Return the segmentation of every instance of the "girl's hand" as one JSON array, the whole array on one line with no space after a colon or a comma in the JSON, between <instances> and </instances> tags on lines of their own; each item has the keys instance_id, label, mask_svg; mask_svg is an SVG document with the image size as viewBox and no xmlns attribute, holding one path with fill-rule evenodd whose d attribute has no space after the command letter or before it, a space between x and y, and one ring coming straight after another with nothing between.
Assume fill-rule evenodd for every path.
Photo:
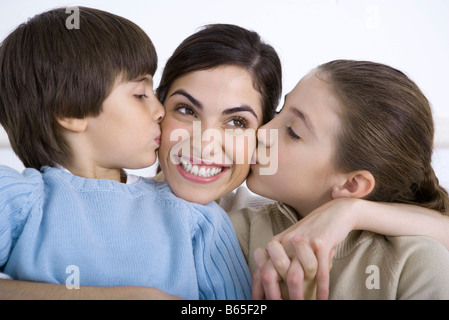
<instances>
[{"instance_id":1,"label":"girl's hand","mask_svg":"<svg viewBox=\"0 0 449 320\"><path fill-rule=\"evenodd\" d=\"M315 278L317 270L317 262L314 254L306 242L301 240L294 243L296 257L291 260L280 243L274 240L267 245L267 249L259 248L255 251L255 257L257 269L253 277L253 299L292 299L297 300L312 299L316 299L316 283Z\"/></svg>"},{"instance_id":2,"label":"girl's hand","mask_svg":"<svg viewBox=\"0 0 449 320\"><path fill-rule=\"evenodd\" d=\"M279 242L285 249L289 261L299 260L294 267L296 275L302 273L298 269L300 265L310 277L311 271L316 268L317 299L328 299L329 293L329 276L334 248L344 240L357 224L356 210L355 205L361 200L346 198L344 199L335 199L318 208L291 227L283 232L275 236L273 240ZM273 262L281 276L285 270L284 266L286 259L278 252L275 258L277 262ZM267 276L273 272L268 264L265 271ZM292 274L291 276L301 282L301 276L296 277ZM303 284L299 283L297 288L301 288ZM315 261L309 256L314 255ZM273 260L271 253L270 258ZM270 289L272 284L270 281Z\"/></svg>"}]
</instances>

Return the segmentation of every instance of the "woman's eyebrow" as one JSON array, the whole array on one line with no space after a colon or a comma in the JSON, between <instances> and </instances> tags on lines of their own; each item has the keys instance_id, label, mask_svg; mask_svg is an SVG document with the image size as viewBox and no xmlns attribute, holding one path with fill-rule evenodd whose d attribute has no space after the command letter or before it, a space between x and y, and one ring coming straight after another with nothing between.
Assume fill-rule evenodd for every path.
<instances>
[{"instance_id":1,"label":"woman's eyebrow","mask_svg":"<svg viewBox=\"0 0 449 320\"><path fill-rule=\"evenodd\" d=\"M180 89L175 91L168 97L171 97L178 94L183 96L185 97L194 105L199 109L201 110L203 109L203 105L197 100L184 90L182 89Z\"/></svg>"},{"instance_id":2,"label":"woman's eyebrow","mask_svg":"<svg viewBox=\"0 0 449 320\"><path fill-rule=\"evenodd\" d=\"M222 114L223 115L227 115L239 112L250 112L258 121L258 118L254 110L250 106L246 105L242 105L238 107L229 108L223 111Z\"/></svg>"}]
</instances>

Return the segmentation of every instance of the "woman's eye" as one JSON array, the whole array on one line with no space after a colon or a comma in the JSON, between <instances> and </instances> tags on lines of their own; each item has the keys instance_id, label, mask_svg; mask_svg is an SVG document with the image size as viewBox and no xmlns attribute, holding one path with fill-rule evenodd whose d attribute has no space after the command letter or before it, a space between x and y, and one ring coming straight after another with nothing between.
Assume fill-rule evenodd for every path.
<instances>
[{"instance_id":1,"label":"woman's eye","mask_svg":"<svg viewBox=\"0 0 449 320\"><path fill-rule=\"evenodd\" d=\"M175 109L176 111L186 115L193 116L197 117L194 111L191 107L184 105L179 105L175 107Z\"/></svg>"},{"instance_id":2,"label":"woman's eye","mask_svg":"<svg viewBox=\"0 0 449 320\"><path fill-rule=\"evenodd\" d=\"M300 136L299 136L295 133L291 127L286 127L287 131L287 132L291 138L295 140L299 140L300 138Z\"/></svg>"},{"instance_id":3,"label":"woman's eye","mask_svg":"<svg viewBox=\"0 0 449 320\"><path fill-rule=\"evenodd\" d=\"M246 120L242 118L238 117L240 118L235 118L229 121L228 124L230 124L232 126L239 128L247 128L248 126L248 124Z\"/></svg>"}]
</instances>

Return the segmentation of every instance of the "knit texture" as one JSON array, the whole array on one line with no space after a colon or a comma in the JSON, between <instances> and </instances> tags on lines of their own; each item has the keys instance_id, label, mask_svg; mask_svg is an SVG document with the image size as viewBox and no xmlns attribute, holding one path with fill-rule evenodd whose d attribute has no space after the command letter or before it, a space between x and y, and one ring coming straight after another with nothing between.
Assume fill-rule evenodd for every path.
<instances>
[{"instance_id":1,"label":"knit texture","mask_svg":"<svg viewBox=\"0 0 449 320\"><path fill-rule=\"evenodd\" d=\"M387 236L366 231L356 231L349 232L345 240L335 248L330 273L329 299L334 300L350 299L355 300L382 300L407 299L411 300L434 299L449 300L449 253L443 245L430 238L422 236ZM237 192L240 210L229 212L230 217L235 227L243 251L248 260L250 270L254 272L257 266L253 257L255 249L259 247L265 247L272 237L296 223L300 218L292 208L280 202L262 205L257 209L243 207L245 193Z\"/></svg>"},{"instance_id":2,"label":"knit texture","mask_svg":"<svg viewBox=\"0 0 449 320\"><path fill-rule=\"evenodd\" d=\"M188 299L248 299L251 295L251 277L232 225L224 211L214 202L207 205L194 204L177 198L166 183L142 178L137 183L128 185L109 180L84 179L57 168L43 167L40 171L28 168L22 173L0 165L0 264L2 271L15 279L65 284L74 276L73 267L79 271L79 285L100 286L149 286Z\"/></svg>"}]
</instances>

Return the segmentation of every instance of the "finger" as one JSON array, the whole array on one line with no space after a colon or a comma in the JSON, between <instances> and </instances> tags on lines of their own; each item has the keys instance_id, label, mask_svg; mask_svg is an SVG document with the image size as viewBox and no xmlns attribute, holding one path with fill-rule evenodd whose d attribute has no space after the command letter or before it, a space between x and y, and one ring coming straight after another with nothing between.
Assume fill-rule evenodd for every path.
<instances>
[{"instance_id":1,"label":"finger","mask_svg":"<svg viewBox=\"0 0 449 320\"><path fill-rule=\"evenodd\" d=\"M258 269L262 270L266 262L268 261L269 257L267 250L265 248L259 247L254 252L254 258Z\"/></svg>"},{"instance_id":2,"label":"finger","mask_svg":"<svg viewBox=\"0 0 449 320\"><path fill-rule=\"evenodd\" d=\"M304 300L304 294L303 285L304 275L302 267L300 263L297 259L293 259L291 263L288 271L286 283L287 283L288 289L289 298L292 300Z\"/></svg>"},{"instance_id":3,"label":"finger","mask_svg":"<svg viewBox=\"0 0 449 320\"><path fill-rule=\"evenodd\" d=\"M290 266L290 259L284 249L280 242L271 240L267 245L267 248L268 254L276 269L283 281L286 281L287 273L288 270Z\"/></svg>"},{"instance_id":4,"label":"finger","mask_svg":"<svg viewBox=\"0 0 449 320\"><path fill-rule=\"evenodd\" d=\"M256 271L254 272L252 281L253 283L252 294L252 298L255 300L261 300L265 298L264 289L261 277L261 271L262 271L265 264L268 260L269 258L268 253L265 248L257 248L254 252L254 259L256 263Z\"/></svg>"},{"instance_id":5,"label":"finger","mask_svg":"<svg viewBox=\"0 0 449 320\"><path fill-rule=\"evenodd\" d=\"M315 279L317 273L318 265L318 261L316 256L313 250L310 246L308 242L299 237L295 237L292 242L295 249L296 257L299 261L302 267L304 274L304 280L310 280Z\"/></svg>"},{"instance_id":6,"label":"finger","mask_svg":"<svg viewBox=\"0 0 449 320\"><path fill-rule=\"evenodd\" d=\"M257 268L253 275L252 284L252 299L255 300L261 300L265 299L264 290L260 275L260 270L258 269Z\"/></svg>"},{"instance_id":7,"label":"finger","mask_svg":"<svg viewBox=\"0 0 449 320\"><path fill-rule=\"evenodd\" d=\"M281 294L279 285L280 277L273 263L269 257L267 250L263 248L257 248L254 253L254 257L256 262L258 274L257 275L258 278L255 279L256 283L256 290L255 294L259 297L263 296L267 299L271 299L276 300L281 299ZM259 280L262 285L263 289L263 293L260 292L261 288L259 282Z\"/></svg>"},{"instance_id":8,"label":"finger","mask_svg":"<svg viewBox=\"0 0 449 320\"><path fill-rule=\"evenodd\" d=\"M332 262L331 258L333 254L334 250L330 250L332 251L328 254L324 252L326 251L322 251L322 253L318 253L318 268L316 276L317 288L317 300L327 300L329 295L330 267Z\"/></svg>"},{"instance_id":9,"label":"finger","mask_svg":"<svg viewBox=\"0 0 449 320\"><path fill-rule=\"evenodd\" d=\"M278 300L282 299L281 295L280 282L281 279L271 259L269 259L261 271L260 276L263 285L266 298L270 300Z\"/></svg>"}]
</instances>

